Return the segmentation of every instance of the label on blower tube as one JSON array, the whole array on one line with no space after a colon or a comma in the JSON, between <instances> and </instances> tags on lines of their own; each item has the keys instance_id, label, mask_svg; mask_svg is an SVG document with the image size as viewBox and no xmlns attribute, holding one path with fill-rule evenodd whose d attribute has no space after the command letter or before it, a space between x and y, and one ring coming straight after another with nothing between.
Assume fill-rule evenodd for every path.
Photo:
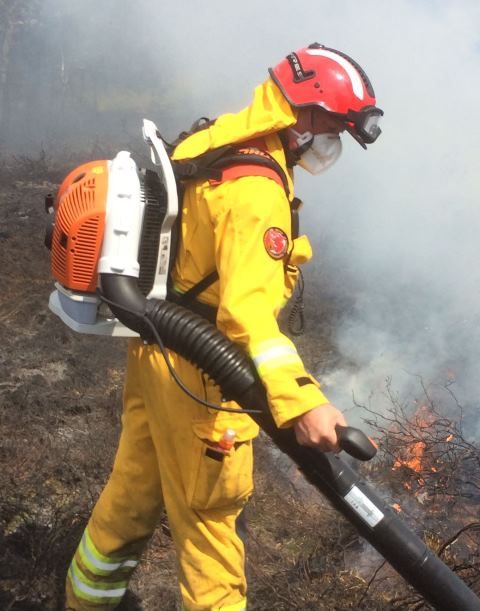
<instances>
[{"instance_id":1,"label":"label on blower tube","mask_svg":"<svg viewBox=\"0 0 480 611\"><path fill-rule=\"evenodd\" d=\"M383 519L384 515L378 508L355 484L352 488L344 498L344 499L351 507L370 527L374 527Z\"/></svg>"}]
</instances>

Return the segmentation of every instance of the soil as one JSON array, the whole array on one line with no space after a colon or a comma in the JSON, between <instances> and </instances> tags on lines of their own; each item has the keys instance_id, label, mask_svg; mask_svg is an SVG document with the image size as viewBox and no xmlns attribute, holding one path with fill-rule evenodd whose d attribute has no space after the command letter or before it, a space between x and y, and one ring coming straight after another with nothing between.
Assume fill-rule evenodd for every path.
<instances>
[{"instance_id":1,"label":"soil","mask_svg":"<svg viewBox=\"0 0 480 611\"><path fill-rule=\"evenodd\" d=\"M25 172L4 171L0 176L0 253L2 285L0 296L0 371L0 608L6 611L50 611L63 609L63 585L67 568L93 506L110 472L119 432L126 340L111 340L74 334L46 307L52 286L49 268L49 254L43 244L45 223L44 196L55 189L62 172L39 173L34 167ZM282 460L275 459L268 442L261 436L256 445L256 493L249 507L248 571L250 587L249 610L299 610L394 609L395 590L389 590L389 598L367 586L366 579L346 564L354 549L364 549L356 533L312 490L305 487ZM154 611L180 609L175 574L175 555L166 519L160 524L133 579L122 609ZM327 329L335 314L329 302L322 305L325 322L313 339L314 346L323 341L324 354L334 354ZM315 349L303 339L299 343L309 359Z\"/></svg>"}]
</instances>

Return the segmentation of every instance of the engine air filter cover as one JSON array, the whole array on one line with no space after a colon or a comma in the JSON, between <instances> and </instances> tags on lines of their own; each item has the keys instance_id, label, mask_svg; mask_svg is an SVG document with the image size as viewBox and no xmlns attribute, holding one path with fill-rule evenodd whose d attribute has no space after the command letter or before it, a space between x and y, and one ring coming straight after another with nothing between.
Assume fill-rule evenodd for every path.
<instances>
[{"instance_id":1,"label":"engine air filter cover","mask_svg":"<svg viewBox=\"0 0 480 611\"><path fill-rule=\"evenodd\" d=\"M97 285L97 265L103 240L108 184L108 161L102 160L87 163L73 170L61 184L55 202L55 222L52 239L52 252L51 263L53 276L66 288L87 293L95 293Z\"/></svg>"}]
</instances>

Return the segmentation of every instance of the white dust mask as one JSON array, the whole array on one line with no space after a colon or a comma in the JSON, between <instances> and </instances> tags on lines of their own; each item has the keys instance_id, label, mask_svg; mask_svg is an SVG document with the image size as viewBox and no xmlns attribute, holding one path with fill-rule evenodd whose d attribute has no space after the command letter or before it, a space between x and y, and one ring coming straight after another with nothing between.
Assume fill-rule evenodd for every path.
<instances>
[{"instance_id":1,"label":"white dust mask","mask_svg":"<svg viewBox=\"0 0 480 611\"><path fill-rule=\"evenodd\" d=\"M342 143L339 134L333 133L326 133L313 136L312 144L300 157L297 164L308 172L313 175L317 175L325 171L333 165L339 159L342 149ZM312 139L312 135L308 132L304 134L299 134L292 130L297 137L297 142L299 145L303 144L308 140Z\"/></svg>"}]
</instances>

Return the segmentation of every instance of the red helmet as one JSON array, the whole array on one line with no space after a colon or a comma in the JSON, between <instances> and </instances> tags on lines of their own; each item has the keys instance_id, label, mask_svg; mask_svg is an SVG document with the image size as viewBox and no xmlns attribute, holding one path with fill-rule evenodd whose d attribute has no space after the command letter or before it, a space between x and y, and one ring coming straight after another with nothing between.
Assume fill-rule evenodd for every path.
<instances>
[{"instance_id":1,"label":"red helmet","mask_svg":"<svg viewBox=\"0 0 480 611\"><path fill-rule=\"evenodd\" d=\"M345 122L346 128L362 146L375 141L381 132L378 124L383 111L375 106L376 102L374 91L369 79L361 67L348 55L315 42L308 47L291 53L275 67L269 69L270 74L289 103L294 107L318 106L337 116Z\"/></svg>"}]
</instances>

